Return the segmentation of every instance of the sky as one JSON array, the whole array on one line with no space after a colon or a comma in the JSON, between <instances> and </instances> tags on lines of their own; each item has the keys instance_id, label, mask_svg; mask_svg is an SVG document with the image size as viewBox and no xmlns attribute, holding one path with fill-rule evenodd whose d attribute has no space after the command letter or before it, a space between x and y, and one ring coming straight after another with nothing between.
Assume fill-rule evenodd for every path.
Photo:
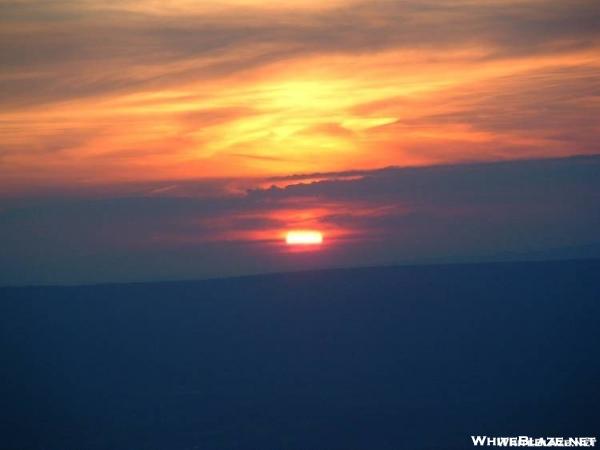
<instances>
[{"instance_id":1,"label":"sky","mask_svg":"<svg viewBox=\"0 0 600 450\"><path fill-rule=\"evenodd\" d=\"M74 283L157 280L237 275L319 267L597 254L600 242L598 165L600 125L600 14L596 0L313 1L229 0L214 1L6 0L0 6L0 235L4 248L0 255L0 284ZM293 251L281 244L285 231L298 228L323 231L325 239L318 251Z\"/></svg>"}]
</instances>

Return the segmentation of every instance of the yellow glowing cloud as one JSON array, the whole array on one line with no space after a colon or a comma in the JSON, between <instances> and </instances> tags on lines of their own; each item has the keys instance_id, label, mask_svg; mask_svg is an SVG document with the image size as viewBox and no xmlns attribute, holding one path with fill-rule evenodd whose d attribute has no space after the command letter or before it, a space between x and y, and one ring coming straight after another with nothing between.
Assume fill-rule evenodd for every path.
<instances>
[{"instance_id":1,"label":"yellow glowing cloud","mask_svg":"<svg viewBox=\"0 0 600 450\"><path fill-rule=\"evenodd\" d=\"M0 174L7 185L57 183L91 183L147 179L256 176L470 160L593 153L592 136L598 131L587 123L600 109L587 95L599 70L596 45L570 47L567 37L552 43L554 51L524 54L484 41L478 44L460 35L452 47L443 39L433 42L425 29L387 19L387 9L396 6L383 2L379 9L369 3L300 1L286 3L231 0L215 3L183 1L166 3L157 1L105 3L86 1L81 20L65 14L63 33L54 37L58 45L64 39L75 48L83 40L79 55L64 54L60 63L44 59L42 51L26 65L17 58L0 78L6 84L31 82L32 93L15 91L0 114L1 151ZM38 18L27 21L27 33L18 32L15 22L4 28L6 35L27 48L39 49L57 25ZM400 11L426 26L439 25L447 12L441 2L440 12L425 16L416 8ZM126 12L115 25L116 43L105 33L88 41L82 37L104 30L114 8ZM479 10L467 2L458 2L467 18L470 12L477 21ZM338 9L354 15L349 28ZM562 111L564 121L558 122L554 111ZM564 141L566 135L578 137L579 141ZM569 89L578 89L578 95L569 96ZM94 49L96 57L85 56Z\"/></svg>"}]
</instances>

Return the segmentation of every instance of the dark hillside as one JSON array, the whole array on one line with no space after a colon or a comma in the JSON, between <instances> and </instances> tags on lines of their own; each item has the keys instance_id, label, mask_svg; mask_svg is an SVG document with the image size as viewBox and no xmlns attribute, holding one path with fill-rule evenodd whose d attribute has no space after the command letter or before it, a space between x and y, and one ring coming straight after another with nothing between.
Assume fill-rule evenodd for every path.
<instances>
[{"instance_id":1,"label":"dark hillside","mask_svg":"<svg viewBox=\"0 0 600 450\"><path fill-rule=\"evenodd\" d=\"M375 268L323 271L192 282L0 289L0 331L1 447L5 449L75 450L292 449L304 450L453 449L472 448L470 435L521 436L597 436L600 432L600 261L581 261Z\"/></svg>"}]
</instances>

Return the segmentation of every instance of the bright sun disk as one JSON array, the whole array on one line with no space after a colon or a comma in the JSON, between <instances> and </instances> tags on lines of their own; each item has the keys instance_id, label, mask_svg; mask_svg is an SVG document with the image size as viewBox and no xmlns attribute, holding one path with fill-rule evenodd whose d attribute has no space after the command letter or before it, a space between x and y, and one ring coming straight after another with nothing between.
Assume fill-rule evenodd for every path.
<instances>
[{"instance_id":1,"label":"bright sun disk","mask_svg":"<svg viewBox=\"0 0 600 450\"><path fill-rule=\"evenodd\" d=\"M323 243L323 234L318 231L288 231L286 235L286 243L289 245L315 245Z\"/></svg>"}]
</instances>

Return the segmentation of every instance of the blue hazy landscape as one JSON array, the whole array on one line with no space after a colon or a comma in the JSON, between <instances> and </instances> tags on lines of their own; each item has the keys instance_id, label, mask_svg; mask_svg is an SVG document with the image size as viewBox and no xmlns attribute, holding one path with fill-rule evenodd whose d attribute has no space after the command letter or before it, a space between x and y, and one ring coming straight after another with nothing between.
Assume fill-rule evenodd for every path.
<instances>
[{"instance_id":1,"label":"blue hazy landscape","mask_svg":"<svg viewBox=\"0 0 600 450\"><path fill-rule=\"evenodd\" d=\"M597 436L600 431L600 260L382 267L314 271L197 281L53 287L0 287L0 340L1 448L15 450L182 450L200 449L303 450L472 449L471 435L508 436Z\"/></svg>"}]
</instances>

